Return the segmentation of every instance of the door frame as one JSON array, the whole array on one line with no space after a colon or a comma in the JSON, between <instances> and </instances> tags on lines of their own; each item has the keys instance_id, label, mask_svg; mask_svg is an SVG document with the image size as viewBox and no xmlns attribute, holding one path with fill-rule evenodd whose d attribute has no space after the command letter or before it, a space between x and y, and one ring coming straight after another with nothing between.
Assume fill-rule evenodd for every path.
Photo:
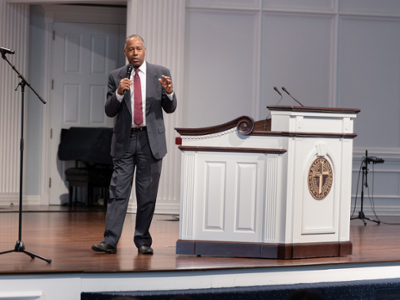
<instances>
[{"instance_id":1,"label":"door frame","mask_svg":"<svg viewBox=\"0 0 400 300\"><path fill-rule=\"evenodd\" d=\"M44 57L45 57L44 64L43 84L44 98L50 99L52 88L51 83L52 77L53 47L53 32L54 22L89 23L98 23L100 19L102 24L111 24L120 25L120 30L126 31L127 8L123 7L80 6L66 5L42 5L45 15L45 34ZM50 104L44 105L42 123L42 154L41 158L42 164L40 195L40 205L49 205L50 201L49 196L50 192L49 188L50 182L50 142L51 136L50 111ZM122 51L119 55L123 55Z\"/></svg>"}]
</instances>

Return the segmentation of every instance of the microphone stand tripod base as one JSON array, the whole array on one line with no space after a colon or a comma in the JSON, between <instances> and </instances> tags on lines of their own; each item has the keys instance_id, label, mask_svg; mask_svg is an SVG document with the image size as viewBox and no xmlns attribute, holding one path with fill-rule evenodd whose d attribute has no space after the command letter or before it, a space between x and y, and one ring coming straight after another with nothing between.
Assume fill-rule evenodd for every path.
<instances>
[{"instance_id":1,"label":"microphone stand tripod base","mask_svg":"<svg viewBox=\"0 0 400 300\"><path fill-rule=\"evenodd\" d=\"M351 218L351 220L356 219L361 219L363 222L365 226L366 224L365 220L366 220L377 223L379 225L381 222L379 220L374 220L366 217L363 211L364 201L364 187L368 187L367 183L368 165L368 151L366 151L365 158L362 162L362 180L361 199L361 211L359 211L358 217L355 217ZM376 215L375 215L377 218L379 218Z\"/></svg>"},{"instance_id":2,"label":"microphone stand tripod base","mask_svg":"<svg viewBox=\"0 0 400 300\"><path fill-rule=\"evenodd\" d=\"M381 221L374 220L367 217L365 215L363 211L359 211L358 217L354 217L350 219L352 220L357 219L361 219L363 221L364 225L368 225L367 224L365 221L366 220L377 223L379 226L380 222Z\"/></svg>"},{"instance_id":3,"label":"microphone stand tripod base","mask_svg":"<svg viewBox=\"0 0 400 300\"><path fill-rule=\"evenodd\" d=\"M36 257L45 261L49 263L53 262L52 261L51 259L47 259L43 257L30 252L25 250L25 246L23 242L19 240L16 243L15 247L13 250L3 251L5 252L0 252L0 255L13 252L20 252L24 253L29 256L33 259Z\"/></svg>"}]
</instances>

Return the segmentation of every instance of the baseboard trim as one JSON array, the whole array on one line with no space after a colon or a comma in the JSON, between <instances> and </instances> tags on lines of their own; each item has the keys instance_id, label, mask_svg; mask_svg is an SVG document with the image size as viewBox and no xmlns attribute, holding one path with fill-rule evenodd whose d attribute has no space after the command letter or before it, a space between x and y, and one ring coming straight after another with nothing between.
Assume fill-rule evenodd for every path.
<instances>
[{"instance_id":1,"label":"baseboard trim","mask_svg":"<svg viewBox=\"0 0 400 300\"><path fill-rule=\"evenodd\" d=\"M321 257L329 257L346 256L352 254L352 245L351 241L343 242L307 243L289 244L248 243L238 242L203 241L194 241L178 240L176 244L176 254L204 256L237 257L264 258L287 259L312 258Z\"/></svg>"},{"instance_id":2,"label":"baseboard trim","mask_svg":"<svg viewBox=\"0 0 400 300\"><path fill-rule=\"evenodd\" d=\"M156 203L155 212L153 213L158 214L175 215L179 215L180 211L180 206L178 203L174 204L166 203ZM137 207L136 203L130 203L128 206L128 213L136 213Z\"/></svg>"},{"instance_id":3,"label":"baseboard trim","mask_svg":"<svg viewBox=\"0 0 400 300\"><path fill-rule=\"evenodd\" d=\"M2 206L19 205L19 194L17 193L2 193L4 194L0 194L0 205ZM38 195L24 195L22 198L22 205L41 205L41 197Z\"/></svg>"}]
</instances>

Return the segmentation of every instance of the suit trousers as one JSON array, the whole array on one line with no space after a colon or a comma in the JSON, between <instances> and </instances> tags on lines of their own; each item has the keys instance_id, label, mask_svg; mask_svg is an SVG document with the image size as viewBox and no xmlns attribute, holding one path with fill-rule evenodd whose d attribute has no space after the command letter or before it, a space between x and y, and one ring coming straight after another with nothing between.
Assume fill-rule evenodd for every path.
<instances>
[{"instance_id":1,"label":"suit trousers","mask_svg":"<svg viewBox=\"0 0 400 300\"><path fill-rule=\"evenodd\" d=\"M137 207L134 241L136 247L145 246L151 246L152 240L149 230L153 216L155 207L162 164L162 159L155 159L152 154L149 144L147 132L138 130L136 131L131 131L129 148L122 158L113 158L114 169L109 189L110 193L110 197L107 208L105 229L103 241L112 246L116 247L121 235L131 192L135 168L136 172L135 184Z\"/></svg>"}]
</instances>

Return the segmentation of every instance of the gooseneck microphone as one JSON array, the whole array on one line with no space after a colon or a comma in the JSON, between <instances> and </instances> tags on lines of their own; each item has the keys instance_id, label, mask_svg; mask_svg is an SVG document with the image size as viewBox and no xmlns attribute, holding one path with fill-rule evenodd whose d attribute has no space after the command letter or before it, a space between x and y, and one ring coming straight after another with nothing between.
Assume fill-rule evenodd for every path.
<instances>
[{"instance_id":1,"label":"gooseneck microphone","mask_svg":"<svg viewBox=\"0 0 400 300\"><path fill-rule=\"evenodd\" d=\"M282 94L281 94L277 88L278 87L274 87L274 89L281 97L279 101L278 101L276 105L278 105L281 101L283 98Z\"/></svg>"},{"instance_id":2,"label":"gooseneck microphone","mask_svg":"<svg viewBox=\"0 0 400 300\"><path fill-rule=\"evenodd\" d=\"M0 48L0 53L4 55L5 54L15 54L15 51L13 51L7 48L1 47Z\"/></svg>"},{"instance_id":3,"label":"gooseneck microphone","mask_svg":"<svg viewBox=\"0 0 400 300\"><path fill-rule=\"evenodd\" d=\"M277 103L276 105L277 105L282 101L283 97L282 95L277 88L277 87L272 88L278 93L281 97ZM270 112L266 119L268 119L271 114L271 112Z\"/></svg>"},{"instance_id":4,"label":"gooseneck microphone","mask_svg":"<svg viewBox=\"0 0 400 300\"><path fill-rule=\"evenodd\" d=\"M303 105L290 94L285 88L286 87L282 87L282 90L286 92L290 97L303 107L305 106Z\"/></svg>"},{"instance_id":5,"label":"gooseneck microphone","mask_svg":"<svg viewBox=\"0 0 400 300\"><path fill-rule=\"evenodd\" d=\"M127 73L126 78L130 79L133 68L134 67L130 64L128 64L127 69ZM123 94L125 95L127 91L128 90L124 90Z\"/></svg>"},{"instance_id":6,"label":"gooseneck microphone","mask_svg":"<svg viewBox=\"0 0 400 300\"><path fill-rule=\"evenodd\" d=\"M281 94L277 88L277 87L272 88L278 93L281 97L277 103L276 105L278 105L281 101L283 98L282 94ZM271 114L271 112L269 112L269 113L265 120L264 125L264 131L266 131L267 123L267 121Z\"/></svg>"}]
</instances>

